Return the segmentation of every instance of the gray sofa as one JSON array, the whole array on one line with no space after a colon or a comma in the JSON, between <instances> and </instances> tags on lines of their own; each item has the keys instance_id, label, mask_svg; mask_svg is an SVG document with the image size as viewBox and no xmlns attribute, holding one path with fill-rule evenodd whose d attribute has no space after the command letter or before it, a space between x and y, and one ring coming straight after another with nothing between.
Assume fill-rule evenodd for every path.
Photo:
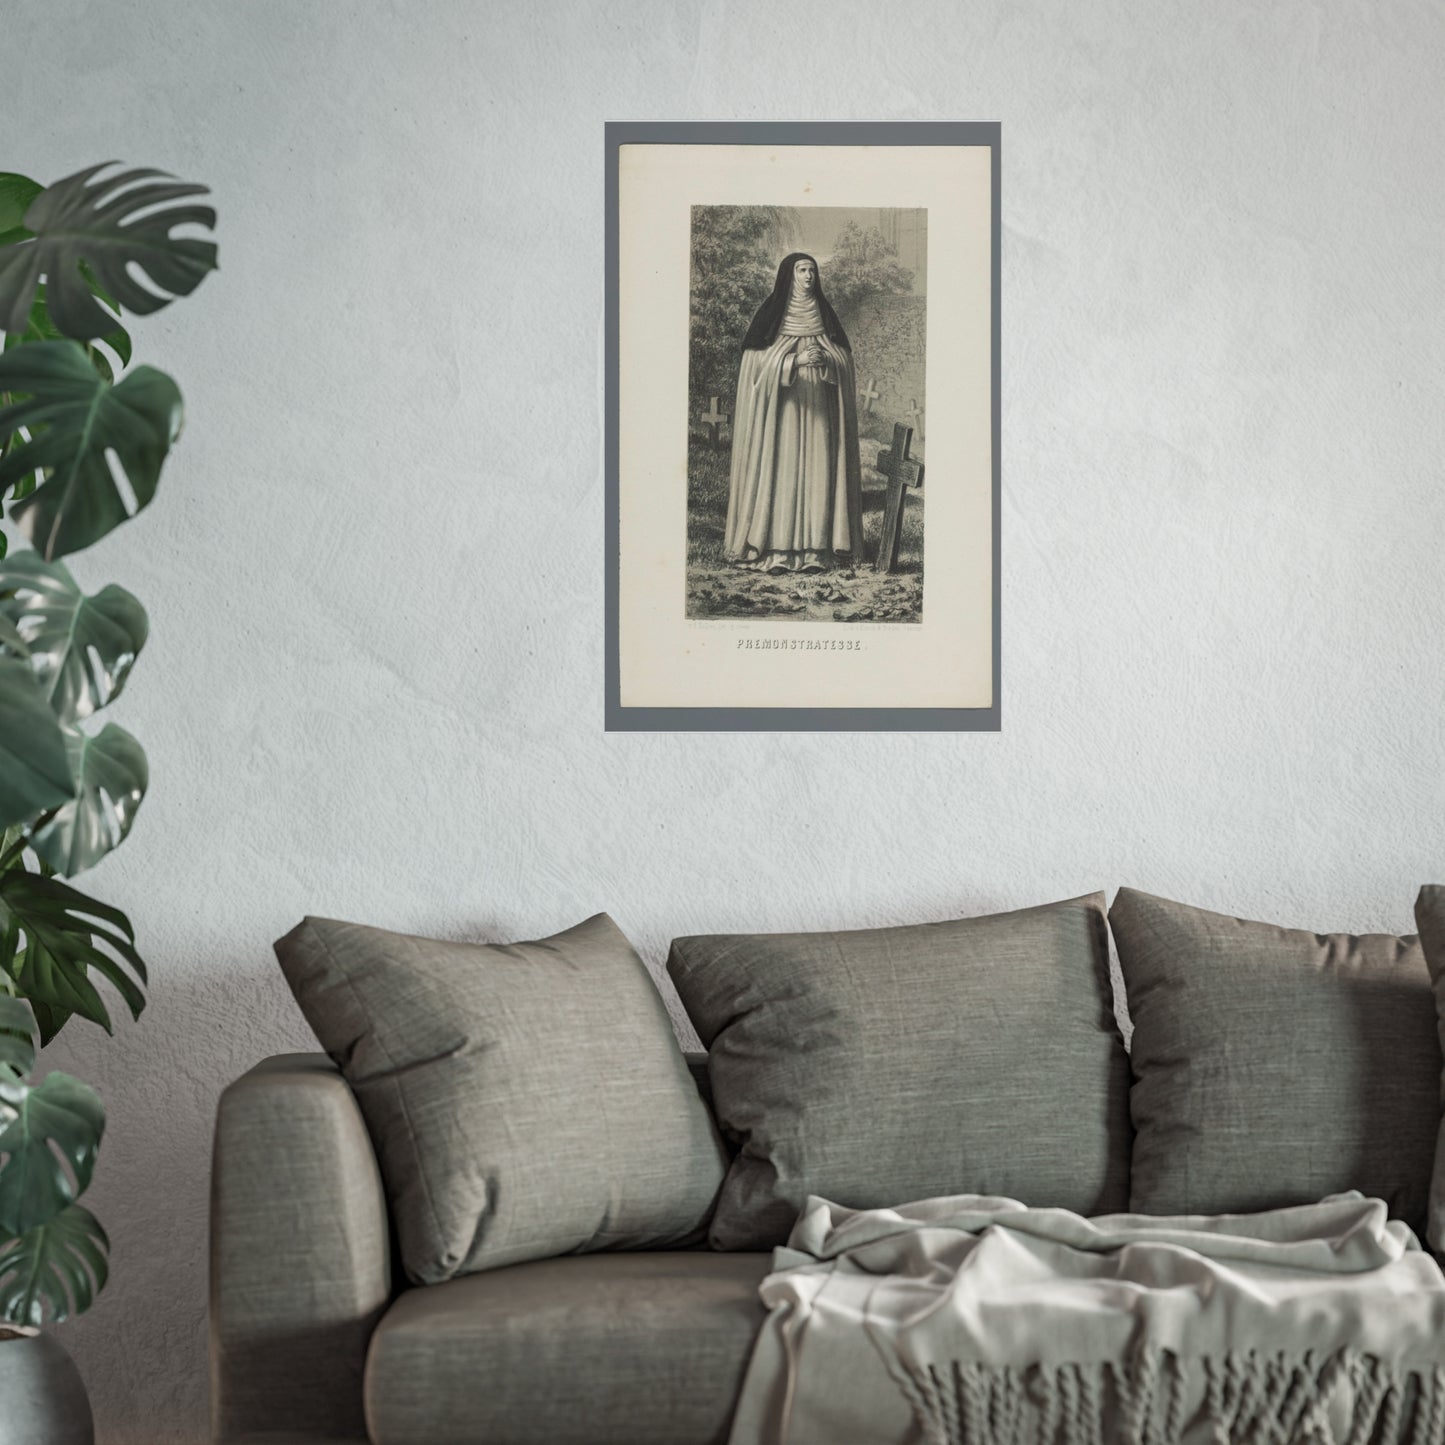
<instances>
[{"instance_id":1,"label":"gray sofa","mask_svg":"<svg viewBox=\"0 0 1445 1445\"><path fill-rule=\"evenodd\" d=\"M277 945L283 971L327 1052L265 1060L228 1088L219 1105L213 1169L210 1344L215 1445L725 1445L764 1314L757 1289L810 1195L862 1210L958 1194L997 1195L1088 1215L1260 1212L1358 1189L1437 1247L1445 1243L1445 1150L1439 1150L1442 1058L1430 969L1417 936L1328 934L1249 922L1121 888L1108 915L1133 1030L1128 1056L1114 1016L1102 894L975 920L826 934L692 936L674 941L667 968L707 1054L681 1057L658 992L619 929L603 915L535 944L445 944L327 920L307 920ZM1445 889L1422 893L1422 926L1445 981ZM683 1203L659 1224L644 1207L654 1199Z\"/></svg>"},{"instance_id":2,"label":"gray sofa","mask_svg":"<svg viewBox=\"0 0 1445 1445\"><path fill-rule=\"evenodd\" d=\"M722 1445L763 1310L756 1291L770 1264L771 1253L721 1253L706 1249L588 1254L528 1262L419 1288L402 1287L376 1156L351 1089L325 1054L290 1054L265 1060L226 1089L218 1109L212 1177L210 1346L213 1441L223 1445L584 1445ZM688 1055L689 1066L707 1097L706 1056Z\"/></svg>"}]
</instances>

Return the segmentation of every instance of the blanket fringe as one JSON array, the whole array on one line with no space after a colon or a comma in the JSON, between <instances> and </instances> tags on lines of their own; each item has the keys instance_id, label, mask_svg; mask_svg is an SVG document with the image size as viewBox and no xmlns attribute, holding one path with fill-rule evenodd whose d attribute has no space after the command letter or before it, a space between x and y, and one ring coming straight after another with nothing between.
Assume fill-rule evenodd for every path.
<instances>
[{"instance_id":1,"label":"blanket fringe","mask_svg":"<svg viewBox=\"0 0 1445 1445\"><path fill-rule=\"evenodd\" d=\"M928 1445L1182 1445L1186 1427L1216 1445L1445 1445L1445 1363L1427 1371L1407 1371L1378 1357L1345 1350L1325 1358L1246 1351L1199 1361L1182 1361L1170 1351L1144 1350L1126 1363L1014 1367L955 1361L948 1367L901 1364L900 1381ZM1330 1402L1347 1389L1353 1412L1342 1434L1331 1422ZM1202 1382L1202 1402L1191 1419L1184 1418L1186 1399ZM1106 1417L1115 1423L1106 1438Z\"/></svg>"}]
</instances>

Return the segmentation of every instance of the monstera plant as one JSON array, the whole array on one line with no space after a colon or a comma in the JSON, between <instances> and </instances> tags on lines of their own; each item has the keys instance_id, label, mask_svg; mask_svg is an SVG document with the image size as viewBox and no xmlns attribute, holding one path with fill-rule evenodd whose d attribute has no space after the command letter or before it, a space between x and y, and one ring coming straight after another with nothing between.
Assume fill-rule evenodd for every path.
<instances>
[{"instance_id":1,"label":"monstera plant","mask_svg":"<svg viewBox=\"0 0 1445 1445\"><path fill-rule=\"evenodd\" d=\"M126 914L65 882L96 864L129 834L149 783L145 752L128 730L98 716L120 697L148 634L147 612L132 594L114 583L87 595L62 560L98 542L150 503L182 421L182 396L173 380L149 365L133 365L127 315L146 316L195 289L216 264L216 246L194 234L214 227L214 211L193 199L206 191L153 170L117 170L110 162L45 187L20 175L0 172L0 581L0 1332L18 1335L85 1309L106 1280L108 1243L98 1221L76 1201L89 1183L105 1122L100 1100L88 1086L56 1070L36 1079L36 1052L75 1017L111 1030L110 994L136 1017L143 1007L146 970Z\"/></svg>"}]
</instances>

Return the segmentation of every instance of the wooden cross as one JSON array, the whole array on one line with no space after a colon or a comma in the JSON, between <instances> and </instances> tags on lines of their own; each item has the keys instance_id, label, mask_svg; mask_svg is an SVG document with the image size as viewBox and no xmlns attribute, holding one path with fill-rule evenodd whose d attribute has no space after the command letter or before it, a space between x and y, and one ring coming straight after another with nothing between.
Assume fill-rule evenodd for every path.
<instances>
[{"instance_id":1,"label":"wooden cross","mask_svg":"<svg viewBox=\"0 0 1445 1445\"><path fill-rule=\"evenodd\" d=\"M865 385L858 390L858 396L863 405L863 411L871 412L873 402L881 396L881 392L876 387L876 379L870 378Z\"/></svg>"},{"instance_id":2,"label":"wooden cross","mask_svg":"<svg viewBox=\"0 0 1445 1445\"><path fill-rule=\"evenodd\" d=\"M715 395L710 398L710 410L702 414L701 420L708 426L710 443L715 446L719 443L720 426L730 420L730 414L719 410L719 397Z\"/></svg>"},{"instance_id":3,"label":"wooden cross","mask_svg":"<svg viewBox=\"0 0 1445 1445\"><path fill-rule=\"evenodd\" d=\"M918 487L923 484L924 464L908 456L914 429L895 422L891 449L878 452L876 467L887 479L885 511L874 571L892 573L898 569L905 490L909 486Z\"/></svg>"},{"instance_id":4,"label":"wooden cross","mask_svg":"<svg viewBox=\"0 0 1445 1445\"><path fill-rule=\"evenodd\" d=\"M917 400L910 398L910 406L907 415L920 440L924 439L923 419L924 413Z\"/></svg>"}]
</instances>

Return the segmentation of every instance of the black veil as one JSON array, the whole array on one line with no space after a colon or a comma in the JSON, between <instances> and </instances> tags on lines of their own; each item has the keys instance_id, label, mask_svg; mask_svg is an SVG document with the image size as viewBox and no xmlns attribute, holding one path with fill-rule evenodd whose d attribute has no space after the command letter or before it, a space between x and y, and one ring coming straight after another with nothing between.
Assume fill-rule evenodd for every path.
<instances>
[{"instance_id":1,"label":"black veil","mask_svg":"<svg viewBox=\"0 0 1445 1445\"><path fill-rule=\"evenodd\" d=\"M813 294L817 300L826 335L830 340L844 349L851 350L847 335L823 292L821 270L814 258L806 253L797 252L788 254L780 263L773 291L757 311L742 343L743 349L766 349L776 338L787 308L791 288L793 267L799 260L813 261L816 275Z\"/></svg>"}]
</instances>

